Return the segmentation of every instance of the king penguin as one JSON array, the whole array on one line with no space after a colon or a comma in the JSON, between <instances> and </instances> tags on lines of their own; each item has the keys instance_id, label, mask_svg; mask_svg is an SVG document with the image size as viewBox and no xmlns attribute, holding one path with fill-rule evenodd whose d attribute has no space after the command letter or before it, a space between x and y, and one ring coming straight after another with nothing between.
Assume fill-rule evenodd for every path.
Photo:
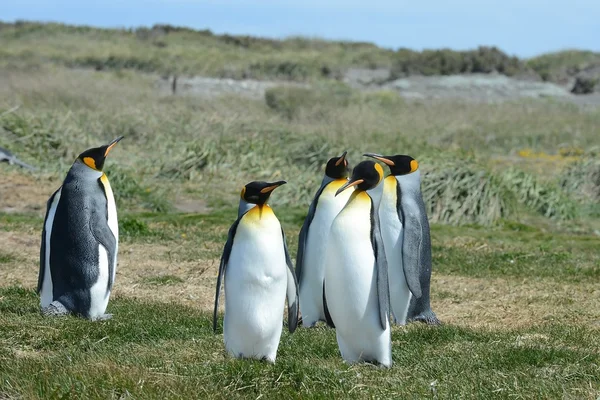
<instances>
[{"instance_id":1,"label":"king penguin","mask_svg":"<svg viewBox=\"0 0 600 400\"><path fill-rule=\"evenodd\" d=\"M383 168L371 160L361 162L354 168L352 176L349 181L337 190L337 195L350 187L356 187L347 203L334 220L331 226L326 255L324 290L324 307L328 324L336 328L337 342L343 359L349 363L363 361L376 363L389 368L392 364L390 323L389 318L389 290L387 276L387 266L382 242L380 234L376 203L367 190L375 188L383 177Z\"/></svg>"},{"instance_id":2,"label":"king penguin","mask_svg":"<svg viewBox=\"0 0 600 400\"><path fill-rule=\"evenodd\" d=\"M279 221L270 206L266 203L272 191L287 182L283 181L270 183L255 181L249 183L242 188L237 219L230 228L222 256L217 281L213 320L213 331L217 330L217 316L221 283L225 278L225 312L223 325L225 348L230 355L237 358L252 358L265 360L274 364L282 330L284 306L287 294L288 310L288 328L291 334L297 328L299 308L297 280L287 246L285 236Z\"/></svg>"},{"instance_id":3,"label":"king penguin","mask_svg":"<svg viewBox=\"0 0 600 400\"><path fill-rule=\"evenodd\" d=\"M325 316L323 308L323 288L325 257L325 251L330 227L333 220L345 205L353 190L345 190L336 197L335 192L348 181L349 169L345 151L340 157L333 157L326 163L325 174L320 187L310 205L308 213L300 232L298 249L296 261L296 275L298 279L301 321L303 326L308 327L314 326L318 320L325 321Z\"/></svg>"},{"instance_id":4,"label":"king penguin","mask_svg":"<svg viewBox=\"0 0 600 400\"><path fill-rule=\"evenodd\" d=\"M390 298L392 311L397 324L403 325L411 321L420 321L432 325L439 325L440 321L430 307L430 285L432 261L429 224L421 192L419 164L415 159L407 155L384 156L370 153L363 154L385 163L390 169L391 174L384 179L382 197L378 212L381 222L381 232L384 243L389 270Z\"/></svg>"},{"instance_id":5,"label":"king penguin","mask_svg":"<svg viewBox=\"0 0 600 400\"><path fill-rule=\"evenodd\" d=\"M111 318L112 314L105 314L116 272L118 243L118 226L116 206L113 193L107 177L102 171L106 158L111 150L123 137L119 137L107 145L87 150L80 154L71 167L62 185L48 200L41 241L40 260L40 267L37 290L41 297L41 306L43 315L55 315L74 314L92 320Z\"/></svg>"}]
</instances>

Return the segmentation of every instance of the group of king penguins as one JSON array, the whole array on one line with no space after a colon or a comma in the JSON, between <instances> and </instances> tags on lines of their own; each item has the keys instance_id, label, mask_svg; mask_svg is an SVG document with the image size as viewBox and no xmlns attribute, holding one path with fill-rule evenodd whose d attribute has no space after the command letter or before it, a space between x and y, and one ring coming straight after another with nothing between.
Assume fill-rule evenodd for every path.
<instances>
[{"instance_id":1,"label":"group of king penguins","mask_svg":"<svg viewBox=\"0 0 600 400\"><path fill-rule=\"evenodd\" d=\"M430 306L431 250L429 225L420 189L419 162L407 155L386 156L370 153L363 154L389 167L390 173L385 179L383 167L371 159L362 161L351 170L345 152L340 156L329 159L326 165L324 178L311 203L300 233L295 269L288 248L285 234L268 201L272 192L286 182L253 181L242 187L237 218L230 228L221 258L216 285L213 320L213 330L217 330L220 290L224 282L225 308L223 327L225 349L232 357L260 359L275 362L281 335L286 299L289 332L294 332L299 324L309 329L322 320L335 330L341 356L347 363L368 362L389 368L392 364L390 323L404 325L412 320L434 325L441 324ZM107 155L123 137L119 137L106 145L86 150L77 157L60 187L48 200L41 241L38 289L43 315L76 315L93 320L109 319L113 315L105 313L115 277L118 248L118 222L114 196L107 177L102 171Z\"/></svg>"}]
</instances>

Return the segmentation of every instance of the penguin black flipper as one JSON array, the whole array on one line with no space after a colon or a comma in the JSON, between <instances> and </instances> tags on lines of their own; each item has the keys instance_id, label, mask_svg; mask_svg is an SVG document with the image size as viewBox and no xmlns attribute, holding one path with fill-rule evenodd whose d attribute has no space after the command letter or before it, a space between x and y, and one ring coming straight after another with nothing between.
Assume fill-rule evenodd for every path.
<instances>
[{"instance_id":1,"label":"penguin black flipper","mask_svg":"<svg viewBox=\"0 0 600 400\"><path fill-rule=\"evenodd\" d=\"M420 276L421 272L421 262L420 258L423 247L423 228L419 216L416 214L403 209L401 205L401 198L402 194L399 185L397 185L397 212L403 224L403 237L402 258L403 270L408 287L413 296L418 299L422 296L422 292Z\"/></svg>"},{"instance_id":2,"label":"penguin black flipper","mask_svg":"<svg viewBox=\"0 0 600 400\"><path fill-rule=\"evenodd\" d=\"M378 300L380 319L381 326L383 330L387 329L390 319L390 300L388 276L388 268L383 241L380 230L378 213L376 211L373 201L371 201L371 244L372 242L375 258L375 263L374 267L376 271Z\"/></svg>"},{"instance_id":3,"label":"penguin black flipper","mask_svg":"<svg viewBox=\"0 0 600 400\"><path fill-rule=\"evenodd\" d=\"M296 329L298 324L299 310L299 291L297 279L287 245L285 233L282 228L282 236L287 267L287 289L288 315L288 328L290 333L293 333Z\"/></svg>"},{"instance_id":4,"label":"penguin black flipper","mask_svg":"<svg viewBox=\"0 0 600 400\"><path fill-rule=\"evenodd\" d=\"M112 288L113 282L115 253L117 244L117 241L112 231L108 225L108 213L107 204L104 204L104 207L95 207L92 209L90 221L90 230L95 238L105 249L107 253L108 265L108 273L107 294ZM106 200L106 189L100 178L98 182L103 192Z\"/></svg>"},{"instance_id":5,"label":"penguin black flipper","mask_svg":"<svg viewBox=\"0 0 600 400\"><path fill-rule=\"evenodd\" d=\"M298 280L298 284L301 285L302 281L302 270L304 259L304 253L310 225L311 224L315 214L319 198L327 184L322 184L312 201L309 207L308 213L300 230L295 272Z\"/></svg>"},{"instance_id":6,"label":"penguin black flipper","mask_svg":"<svg viewBox=\"0 0 600 400\"><path fill-rule=\"evenodd\" d=\"M326 320L327 325L332 328L335 328L335 325L333 321L329 312L326 299L325 288L325 282L323 282L323 302L324 312Z\"/></svg>"},{"instance_id":7,"label":"penguin black flipper","mask_svg":"<svg viewBox=\"0 0 600 400\"><path fill-rule=\"evenodd\" d=\"M47 248L46 247L46 235L47 233L46 228L46 224L52 204L56 195L60 191L60 187L52 194L47 202L47 208L44 220L41 242L40 251L40 267L38 279L37 291L38 295L41 291L45 275L45 261Z\"/></svg>"},{"instance_id":8,"label":"penguin black flipper","mask_svg":"<svg viewBox=\"0 0 600 400\"><path fill-rule=\"evenodd\" d=\"M213 332L216 332L217 328L217 318L219 303L220 292L223 278L225 273L227 263L228 263L231 252L233 245L233 241L240 221L243 216L243 214L233 223L228 232L228 237L221 257L217 280L215 300L213 315Z\"/></svg>"}]
</instances>

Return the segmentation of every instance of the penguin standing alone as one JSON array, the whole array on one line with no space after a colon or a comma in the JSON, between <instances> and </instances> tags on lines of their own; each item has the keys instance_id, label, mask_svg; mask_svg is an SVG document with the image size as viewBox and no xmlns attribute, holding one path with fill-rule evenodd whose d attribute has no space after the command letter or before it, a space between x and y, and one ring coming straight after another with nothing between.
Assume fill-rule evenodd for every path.
<instances>
[{"instance_id":1,"label":"penguin standing alone","mask_svg":"<svg viewBox=\"0 0 600 400\"><path fill-rule=\"evenodd\" d=\"M325 316L323 306L323 288L325 257L325 253L330 226L333 220L345 205L353 190L347 190L337 196L336 191L348 181L349 170L345 152L339 157L334 157L329 160L325 169L325 174L320 187L310 205L308 214L300 231L298 249L296 261L296 275L298 279L301 321L303 326L310 327L315 325L318 320L325 321Z\"/></svg>"},{"instance_id":2,"label":"penguin standing alone","mask_svg":"<svg viewBox=\"0 0 600 400\"><path fill-rule=\"evenodd\" d=\"M384 156L371 153L365 155L383 162L390 168L391 174L384 179L382 197L378 212L381 222L381 232L384 243L389 270L390 298L392 310L397 323L403 325L410 321L420 321L432 325L439 325L440 321L430 307L430 285L432 261L429 224L420 188L420 174L418 161L407 155Z\"/></svg>"},{"instance_id":3,"label":"penguin standing alone","mask_svg":"<svg viewBox=\"0 0 600 400\"><path fill-rule=\"evenodd\" d=\"M37 290L41 297L41 306L43 315L62 315L70 313L94 320L111 318L112 314L105 314L116 272L118 243L118 224L116 207L112 190L107 177L102 171L105 160L111 150L123 137L121 136L105 146L90 149L80 154L71 167L62 185L48 200L41 241L40 258L40 267Z\"/></svg>"},{"instance_id":4,"label":"penguin standing alone","mask_svg":"<svg viewBox=\"0 0 600 400\"><path fill-rule=\"evenodd\" d=\"M225 296L224 341L227 352L237 358L248 358L265 359L274 363L282 330L284 304L287 293L288 309L288 328L291 333L295 331L298 321L298 288L296 278L287 247L285 236L279 221L270 207L266 203L272 191L287 182L283 181L269 183L256 181L247 184L242 190L237 219L230 229L221 259L217 282L212 328L216 332L218 307L222 278L225 277Z\"/></svg>"},{"instance_id":5,"label":"penguin standing alone","mask_svg":"<svg viewBox=\"0 0 600 400\"><path fill-rule=\"evenodd\" d=\"M356 186L355 190L342 210L335 218L331 226L327 250L324 287L324 304L326 317L329 324L335 326L338 345L343 359L350 363L361 361L374 362L389 368L392 364L391 347L391 336L389 320L389 292L386 261L379 229L376 205L367 190L374 189L383 177L383 168L371 160L361 162L355 167L350 181L337 190L338 195L349 187Z\"/></svg>"}]
</instances>

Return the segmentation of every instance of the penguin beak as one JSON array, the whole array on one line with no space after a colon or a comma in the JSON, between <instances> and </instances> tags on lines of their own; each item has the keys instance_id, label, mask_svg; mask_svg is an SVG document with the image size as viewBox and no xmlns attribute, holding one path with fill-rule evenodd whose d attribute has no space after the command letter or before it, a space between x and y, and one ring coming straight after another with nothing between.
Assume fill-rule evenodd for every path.
<instances>
[{"instance_id":1,"label":"penguin beak","mask_svg":"<svg viewBox=\"0 0 600 400\"><path fill-rule=\"evenodd\" d=\"M359 179L354 181L349 181L347 182L341 187L336 191L335 196L336 196L346 189L353 186L358 185L364 182L364 180L363 179Z\"/></svg>"},{"instance_id":2,"label":"penguin beak","mask_svg":"<svg viewBox=\"0 0 600 400\"><path fill-rule=\"evenodd\" d=\"M279 182L274 182L269 184L269 186L267 186L260 190L260 192L264 194L272 191L278 187L282 185L288 183L285 181L277 181Z\"/></svg>"},{"instance_id":3,"label":"penguin beak","mask_svg":"<svg viewBox=\"0 0 600 400\"><path fill-rule=\"evenodd\" d=\"M345 156L346 158L347 151L344 151L343 153L338 160L337 162L336 160L335 166L340 166L338 165L345 161Z\"/></svg>"},{"instance_id":4,"label":"penguin beak","mask_svg":"<svg viewBox=\"0 0 600 400\"><path fill-rule=\"evenodd\" d=\"M373 158L384 163L389 166L395 166L395 164L392 160L388 159L381 155L373 153L366 153L362 155L365 156Z\"/></svg>"},{"instance_id":5,"label":"penguin beak","mask_svg":"<svg viewBox=\"0 0 600 400\"><path fill-rule=\"evenodd\" d=\"M105 152L104 157L108 156L109 153L112 149L118 142L124 138L124 136L120 136L107 145L106 148Z\"/></svg>"}]
</instances>

